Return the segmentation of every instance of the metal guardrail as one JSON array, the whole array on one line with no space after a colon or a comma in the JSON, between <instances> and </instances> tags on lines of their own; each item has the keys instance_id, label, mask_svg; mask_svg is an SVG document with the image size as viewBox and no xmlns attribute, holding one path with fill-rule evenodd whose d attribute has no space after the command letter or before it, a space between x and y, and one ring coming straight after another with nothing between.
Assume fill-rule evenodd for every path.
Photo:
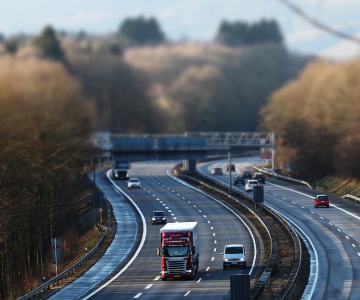
<instances>
[{"instance_id":1,"label":"metal guardrail","mask_svg":"<svg viewBox=\"0 0 360 300\"><path fill-rule=\"evenodd\" d=\"M340 197L344 199L349 198L355 201L359 202L360 205L360 198L357 197L350 194L346 194Z\"/></svg>"},{"instance_id":2,"label":"metal guardrail","mask_svg":"<svg viewBox=\"0 0 360 300\"><path fill-rule=\"evenodd\" d=\"M275 265L277 254L277 242L275 234L273 230L263 218L259 215L248 205L240 201L236 198L223 191L216 188L192 177L179 173L179 177L182 177L191 180L200 184L208 188L226 196L241 205L257 218L264 227L268 233L270 238L271 244L271 253L266 267L262 274L254 286L251 290L251 300L256 299L263 288L268 282L271 274ZM239 192L241 196L248 199L248 200L252 200L252 197L243 193ZM218 182L214 181L215 183L227 188L227 186ZM202 177L202 175L198 175Z\"/></svg>"},{"instance_id":3,"label":"metal guardrail","mask_svg":"<svg viewBox=\"0 0 360 300\"><path fill-rule=\"evenodd\" d=\"M240 204L247 209L260 220L268 232L271 238L272 250L268 263L263 273L260 277L251 291L251 300L256 299L262 290L267 284L276 262L277 252L277 243L275 234L272 229L262 217L252 210L250 206L240 201L236 198L223 191L217 189L192 177L180 173L179 175L184 176L220 193L225 195ZM276 300L281 300L285 298L294 282L300 269L302 257L302 250L299 236L290 224L279 214L274 210L265 204L261 206L270 214L286 227L294 242L295 246L295 255L293 268L289 279L282 291ZM201 177L205 178L224 188L228 189L228 185L219 182L210 177L197 173ZM253 198L247 194L237 190L233 190L233 192L248 200L253 201Z\"/></svg>"},{"instance_id":4,"label":"metal guardrail","mask_svg":"<svg viewBox=\"0 0 360 300\"><path fill-rule=\"evenodd\" d=\"M32 299L33 297L37 297L40 292L44 291L49 290L51 285L55 286L55 284L59 284L59 281L65 279L69 276L71 276L74 272L75 271L85 264L95 253L95 252L101 244L106 236L107 231L107 227L101 225L99 226L103 228L103 235L94 248L86 255L80 260L55 277L40 286L29 293L25 295L20 298L17 299L19 300L23 300Z\"/></svg>"},{"instance_id":5,"label":"metal guardrail","mask_svg":"<svg viewBox=\"0 0 360 300\"><path fill-rule=\"evenodd\" d=\"M59 281L65 279L70 276L78 269L84 265L95 253L98 248L102 243L106 236L107 230L112 230L107 227L100 224L96 224L99 230L101 227L103 231L103 235L101 238L92 250L80 260L55 277L51 279L32 291L21 297L17 300L23 300L32 299L33 297L37 297L40 292L44 291L49 290L51 285L59 284ZM95 165L95 168L103 166L112 163L111 161L109 162L105 162ZM110 208L110 206L107 202L108 208ZM111 218L109 221L111 225Z\"/></svg>"},{"instance_id":6,"label":"metal guardrail","mask_svg":"<svg viewBox=\"0 0 360 300\"><path fill-rule=\"evenodd\" d=\"M266 168L260 167L253 165L253 169L254 168L259 171L275 177L286 180L294 182L305 185L310 189L313 189L309 183L305 181L294 179L286 176L280 175L275 172L272 170Z\"/></svg>"}]
</instances>

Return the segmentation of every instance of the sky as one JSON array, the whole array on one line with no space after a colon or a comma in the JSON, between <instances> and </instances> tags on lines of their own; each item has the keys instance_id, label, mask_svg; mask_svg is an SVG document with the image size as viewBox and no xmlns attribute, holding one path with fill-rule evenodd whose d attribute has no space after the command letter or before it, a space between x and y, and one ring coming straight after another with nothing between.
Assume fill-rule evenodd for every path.
<instances>
[{"instance_id":1,"label":"sky","mask_svg":"<svg viewBox=\"0 0 360 300\"><path fill-rule=\"evenodd\" d=\"M0 32L6 36L22 33L29 34L37 34L47 24L51 24L57 29L75 32L82 30L95 34L111 33L116 31L123 20L128 17L143 15L147 17L153 16L157 18L163 31L170 40L177 41L208 41L213 40L220 22L224 20L233 21L239 20L253 22L263 19L275 19L279 22L286 44L291 51L304 54L314 54L338 60L349 60L360 56L360 44L343 40L316 28L290 10L279 0L100 0L10 0L0 0L1 5L0 16ZM360 38L360 0L290 0L313 18L335 29Z\"/></svg>"}]
</instances>

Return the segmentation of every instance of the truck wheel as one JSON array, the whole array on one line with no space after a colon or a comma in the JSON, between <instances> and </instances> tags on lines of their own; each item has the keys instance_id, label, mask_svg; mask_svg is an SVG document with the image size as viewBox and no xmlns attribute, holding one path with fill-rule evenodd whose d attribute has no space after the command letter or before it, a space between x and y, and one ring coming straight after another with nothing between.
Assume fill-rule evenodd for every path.
<instances>
[{"instance_id":1,"label":"truck wheel","mask_svg":"<svg viewBox=\"0 0 360 300\"><path fill-rule=\"evenodd\" d=\"M167 281L167 278L162 278L162 281Z\"/></svg>"}]
</instances>

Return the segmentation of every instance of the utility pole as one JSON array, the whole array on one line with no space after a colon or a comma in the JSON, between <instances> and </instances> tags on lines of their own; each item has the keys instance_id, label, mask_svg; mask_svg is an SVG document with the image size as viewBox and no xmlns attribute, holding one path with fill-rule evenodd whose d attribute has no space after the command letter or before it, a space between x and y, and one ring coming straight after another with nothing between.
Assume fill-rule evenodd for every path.
<instances>
[{"instance_id":1,"label":"utility pole","mask_svg":"<svg viewBox=\"0 0 360 300\"><path fill-rule=\"evenodd\" d=\"M228 154L228 158L229 174L229 193L233 192L232 191L231 180L231 152L230 150Z\"/></svg>"},{"instance_id":2,"label":"utility pole","mask_svg":"<svg viewBox=\"0 0 360 300\"><path fill-rule=\"evenodd\" d=\"M275 134L276 133L272 132L272 138L271 136L272 142L272 170L276 169L275 168Z\"/></svg>"},{"instance_id":3,"label":"utility pole","mask_svg":"<svg viewBox=\"0 0 360 300\"><path fill-rule=\"evenodd\" d=\"M95 171L95 166L93 158L92 157L91 162L93 169L93 194L92 192L93 196L93 210L94 224L96 223L95 210L95 202L96 202L94 198L95 196L95 190L96 192L95 183L95 178L96 180Z\"/></svg>"}]
</instances>

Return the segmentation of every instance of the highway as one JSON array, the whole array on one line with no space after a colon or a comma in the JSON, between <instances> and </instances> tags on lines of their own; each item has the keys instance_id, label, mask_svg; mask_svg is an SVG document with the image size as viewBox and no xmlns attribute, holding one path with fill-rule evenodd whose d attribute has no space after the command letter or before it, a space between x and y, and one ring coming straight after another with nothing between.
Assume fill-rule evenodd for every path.
<instances>
[{"instance_id":1,"label":"highway","mask_svg":"<svg viewBox=\"0 0 360 300\"><path fill-rule=\"evenodd\" d=\"M330 197L330 208L314 208L313 204L316 191L297 186L292 183L273 179L267 177L265 186L265 203L285 216L303 231L314 245L316 260L312 262L312 280L309 284L304 299L321 299L325 300L334 299L360 299L360 217L360 207L341 199ZM222 176L211 176L212 167L221 167L224 171L228 162L224 160L204 164L197 168L200 173L208 175L228 185L229 179L228 171ZM236 171L250 170L253 162L260 163L260 158L241 158L232 160L236 167ZM244 186L238 185L233 188L245 191ZM237 172L233 172L234 177Z\"/></svg>"},{"instance_id":2,"label":"highway","mask_svg":"<svg viewBox=\"0 0 360 300\"><path fill-rule=\"evenodd\" d=\"M109 276L95 285L88 285L84 282L80 283L76 281L67 288L88 290L80 296L73 295L71 299L181 299L185 296L192 299L229 299L229 274L246 274L250 272L252 278L260 277L261 265L263 258L263 244L256 229L239 215L236 215L221 203L169 177L165 172L176 164L170 163L149 162L132 164L131 177L137 177L141 181L142 189L127 189L126 181L115 181L116 187L106 178L108 170L97 171L97 184L104 192L110 202L118 203L113 190L122 189L137 205L141 213L134 208L133 223L137 236L132 248L126 258L126 262L119 259L119 265L111 271ZM160 257L156 255L156 250L160 245L160 231L161 225L151 225L151 213L155 210L164 210L167 214L168 222L184 222L195 221L199 222L199 240L200 260L199 271L194 280L175 280L161 281L160 269L161 265ZM225 245L232 243L243 243L247 252L247 269L236 268L223 270L221 253ZM98 263L92 269L92 273L105 268ZM141 214L143 214L146 226L142 225ZM118 230L121 238L121 222ZM53 299L65 299L55 295ZM247 226L251 227L251 235Z\"/></svg>"}]
</instances>

